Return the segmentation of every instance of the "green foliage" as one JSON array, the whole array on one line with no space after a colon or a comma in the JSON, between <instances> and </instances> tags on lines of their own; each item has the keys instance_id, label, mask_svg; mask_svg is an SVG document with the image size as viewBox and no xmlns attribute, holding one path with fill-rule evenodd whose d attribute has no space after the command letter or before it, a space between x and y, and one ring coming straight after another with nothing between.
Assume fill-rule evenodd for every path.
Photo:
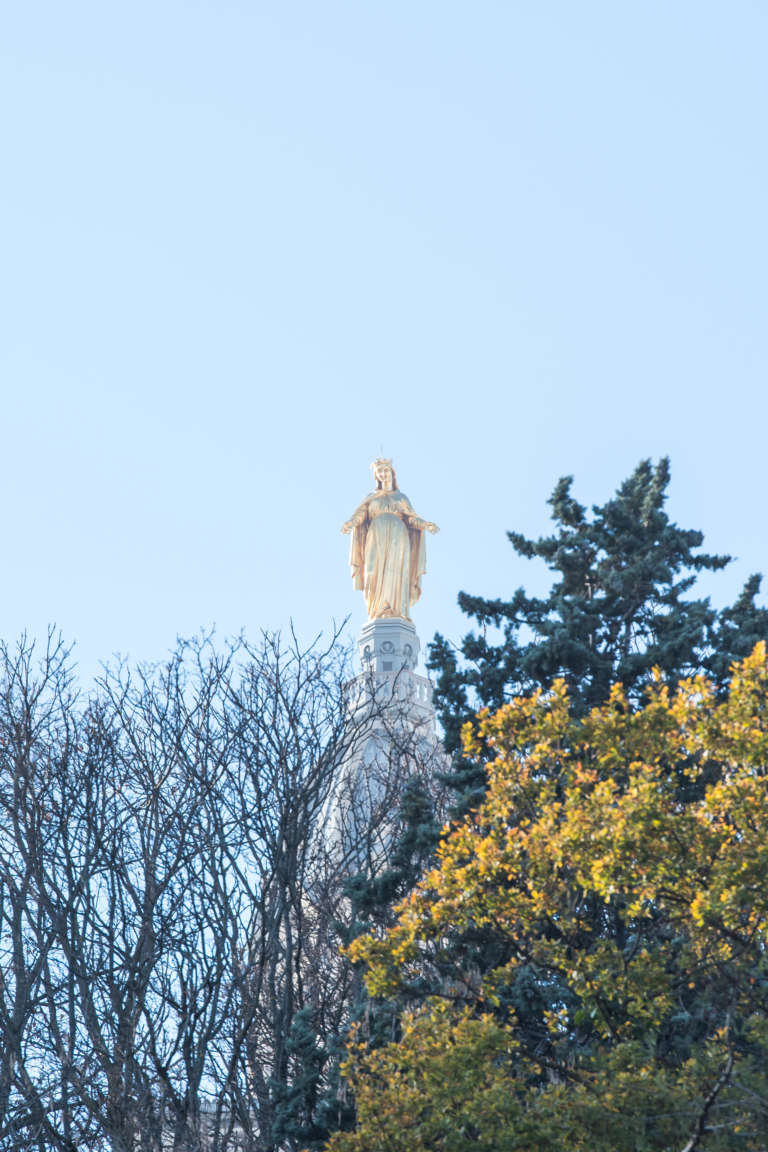
<instances>
[{"instance_id":1,"label":"green foliage","mask_svg":"<svg viewBox=\"0 0 768 1152\"><path fill-rule=\"evenodd\" d=\"M371 995L413 1001L414 989L428 985L433 995L404 1015L401 1036L373 1052L362 1042L353 1047L345 1069L358 1101L357 1130L330 1139L333 1152L495 1149L590 1149L594 1152L665 1152L669 1149L760 1152L768 1141L768 842L768 660L762 643L735 671L725 698L704 677L685 681L672 693L658 672L641 707L616 685L603 705L586 714L572 707L564 681L481 716L464 734L467 756L492 748L487 791L479 808L451 830L438 848L436 865L399 907L392 928L356 938L347 951L363 966ZM503 958L479 971L472 936L489 931ZM686 803L680 801L679 777L705 781ZM533 995L523 1010L518 997L527 980Z\"/></svg>"},{"instance_id":2,"label":"green foliage","mask_svg":"<svg viewBox=\"0 0 768 1152\"><path fill-rule=\"evenodd\" d=\"M312 1009L306 1006L297 1012L291 1023L286 1050L287 1075L274 1083L275 1120L273 1128L273 1138L276 1146L284 1146L287 1140L293 1148L306 1144L315 1145L327 1136L328 1130L316 1122L315 1115L326 1055L319 1041Z\"/></svg>"},{"instance_id":3,"label":"green foliage","mask_svg":"<svg viewBox=\"0 0 768 1152\"><path fill-rule=\"evenodd\" d=\"M351 1033L365 1040L367 1050L374 1051L389 1043L400 1031L400 1010L395 1002L372 1000L359 976L352 983L343 1026L339 1034L321 1036L308 1017L296 1020L291 1036L291 1075L280 1097L275 1135L278 1143L288 1137L294 1147L319 1148L330 1132L350 1129L355 1115L352 1096L341 1079L340 1068ZM348 944L363 932L390 926L394 921L393 906L414 887L435 851L439 836L432 799L424 781L415 775L407 782L401 797L396 826L399 830L386 867L374 874L360 873L348 879L344 890L352 910L349 925L336 927Z\"/></svg>"},{"instance_id":4,"label":"green foliage","mask_svg":"<svg viewBox=\"0 0 768 1152\"><path fill-rule=\"evenodd\" d=\"M328 1146L338 1152L356 1152L382 1150L389 1152L417 1152L421 1149L440 1149L449 1152L512 1152L523 1147L514 1128L521 1110L505 1079L497 1074L496 1062L508 1059L512 1048L507 1031L488 1018L474 1019L467 1015L454 1020L444 1013L437 1012L404 1018L402 1042L373 1051L355 1047L346 1071L356 1084L359 1119L356 1132L335 1135Z\"/></svg>"},{"instance_id":5,"label":"green foliage","mask_svg":"<svg viewBox=\"0 0 768 1152\"><path fill-rule=\"evenodd\" d=\"M434 806L424 781L417 776L412 776L407 783L401 798L398 816L399 833L386 866L373 876L358 874L347 882L347 894L351 900L354 916L349 935L350 939L370 925L382 925L391 921L393 904L412 889L433 854L439 838L440 831L435 819Z\"/></svg>"},{"instance_id":6,"label":"green foliage","mask_svg":"<svg viewBox=\"0 0 768 1152\"><path fill-rule=\"evenodd\" d=\"M755 605L761 577L752 575L734 606L717 613L706 598L691 597L698 574L723 568L731 558L701 552L702 532L681 529L667 517L664 507L669 481L669 462L665 458L655 465L643 460L611 500L589 512L571 494L572 477L560 479L549 501L556 530L534 541L514 531L507 534L518 556L543 560L556 576L548 595L538 599L518 588L510 600L485 598L459 593L459 605L479 628L465 637L458 652L439 634L430 647L429 667L436 675L435 699L449 752L459 754L461 726L481 707L499 708L511 698L551 686L558 677L566 682L575 714L582 715L606 700L611 684L622 683L629 699L637 703L656 666L674 683L683 677L705 672L720 690L727 681L732 662L747 655L758 641L768 639L768 610ZM481 797L485 781L479 764L457 758L452 784L462 798L458 811L467 810ZM493 641L493 631L501 629L500 642Z\"/></svg>"}]
</instances>

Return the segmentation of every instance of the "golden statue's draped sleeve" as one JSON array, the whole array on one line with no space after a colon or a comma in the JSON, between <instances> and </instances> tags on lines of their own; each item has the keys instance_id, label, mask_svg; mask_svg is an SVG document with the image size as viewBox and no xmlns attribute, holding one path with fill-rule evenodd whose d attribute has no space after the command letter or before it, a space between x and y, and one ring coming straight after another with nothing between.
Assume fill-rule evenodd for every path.
<instances>
[{"instance_id":1,"label":"golden statue's draped sleeve","mask_svg":"<svg viewBox=\"0 0 768 1152\"><path fill-rule=\"evenodd\" d=\"M417 528L409 527L410 546L410 577L409 581L410 601L411 605L419 600L421 593L421 579L426 571L426 553L425 530Z\"/></svg>"},{"instance_id":2,"label":"golden statue's draped sleeve","mask_svg":"<svg viewBox=\"0 0 768 1152\"><path fill-rule=\"evenodd\" d=\"M360 591L364 590L365 549L368 526L368 497L359 506L342 530L342 532L350 531L350 551L349 560L354 589Z\"/></svg>"},{"instance_id":3,"label":"golden statue's draped sleeve","mask_svg":"<svg viewBox=\"0 0 768 1152\"><path fill-rule=\"evenodd\" d=\"M352 529L350 544L350 566L355 590L362 591L364 587L364 569L365 543L367 532L367 526L365 523Z\"/></svg>"}]
</instances>

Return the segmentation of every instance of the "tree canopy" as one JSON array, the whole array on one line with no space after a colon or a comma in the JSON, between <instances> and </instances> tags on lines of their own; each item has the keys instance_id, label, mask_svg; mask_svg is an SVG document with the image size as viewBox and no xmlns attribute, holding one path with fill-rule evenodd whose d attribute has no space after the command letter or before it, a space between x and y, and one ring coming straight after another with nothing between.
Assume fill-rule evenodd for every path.
<instances>
[{"instance_id":1,"label":"tree canopy","mask_svg":"<svg viewBox=\"0 0 768 1152\"><path fill-rule=\"evenodd\" d=\"M697 676L672 687L657 669L640 703L615 684L605 702L585 713L562 680L482 715L462 733L467 757L492 749L483 802L444 837L434 867L399 907L396 923L385 932L360 937L348 947L373 996L395 998L405 1009L399 1037L374 1051L354 1046L344 1069L357 1099L357 1129L330 1138L332 1152L446 1150L586 1149L636 1152L763 1149L768 1139L768 891L764 882L768 869L768 661L763 643L735 669L724 697L713 680ZM494 942L497 962L480 970L471 938L478 931Z\"/></svg>"},{"instance_id":2,"label":"tree canopy","mask_svg":"<svg viewBox=\"0 0 768 1152\"><path fill-rule=\"evenodd\" d=\"M755 604L761 577L753 574L734 604L717 612L707 598L693 595L699 574L724 568L732 558L702 551L703 533L672 523L665 509L670 473L668 458L654 464L643 460L610 500L589 510L571 495L573 477L560 478L549 500L555 531L534 541L513 530L507 536L519 557L543 560L556 577L547 596L535 597L520 588L507 600L459 593L459 605L478 627L466 635L458 650L438 634L430 648L429 666L436 675L435 697L449 752L459 753L461 726L481 707L497 708L513 697L551 686L558 677L567 685L574 713L583 714L606 700L612 684L621 683L631 701L638 701L656 666L672 681L705 672L720 691L726 684L732 662L748 655L759 640L768 640L768 610ZM466 794L465 806L477 801L484 781L475 761L458 762L453 786Z\"/></svg>"}]
</instances>

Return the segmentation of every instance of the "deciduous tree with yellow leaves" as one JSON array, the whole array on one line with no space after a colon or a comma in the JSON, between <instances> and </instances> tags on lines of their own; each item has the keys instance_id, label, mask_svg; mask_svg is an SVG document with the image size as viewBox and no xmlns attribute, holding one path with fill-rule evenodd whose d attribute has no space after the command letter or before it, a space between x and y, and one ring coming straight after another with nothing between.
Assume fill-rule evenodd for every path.
<instances>
[{"instance_id":1,"label":"deciduous tree with yellow leaves","mask_svg":"<svg viewBox=\"0 0 768 1152\"><path fill-rule=\"evenodd\" d=\"M632 705L618 686L605 704L580 719L573 717L564 683L481 716L463 732L467 756L491 747L487 793L480 807L444 836L435 866L399 908L396 923L385 935L359 937L348 951L364 968L371 995L398 999L403 1009L399 1038L370 1052L361 1041L352 1046L345 1070L357 1100L357 1129L333 1136L327 1147L335 1152L586 1150L620 1152L766 1149L768 1138L768 659L761 643L750 657L734 668L728 697L721 701L705 678L684 681L672 692L658 674L642 706ZM472 935L489 942L498 963L477 970ZM524 1013L516 1008L527 985L531 993Z\"/></svg>"}]
</instances>

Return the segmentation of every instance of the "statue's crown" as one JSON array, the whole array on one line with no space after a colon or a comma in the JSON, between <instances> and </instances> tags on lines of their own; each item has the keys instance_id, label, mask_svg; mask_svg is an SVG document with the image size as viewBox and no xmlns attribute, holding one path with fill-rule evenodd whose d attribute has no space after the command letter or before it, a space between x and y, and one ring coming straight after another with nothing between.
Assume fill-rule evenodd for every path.
<instances>
[{"instance_id":1,"label":"statue's crown","mask_svg":"<svg viewBox=\"0 0 768 1152\"><path fill-rule=\"evenodd\" d=\"M391 473L393 489L397 489L397 479L392 460L380 457L375 460L371 465L378 490L380 483L377 475L379 468L387 468Z\"/></svg>"}]
</instances>

